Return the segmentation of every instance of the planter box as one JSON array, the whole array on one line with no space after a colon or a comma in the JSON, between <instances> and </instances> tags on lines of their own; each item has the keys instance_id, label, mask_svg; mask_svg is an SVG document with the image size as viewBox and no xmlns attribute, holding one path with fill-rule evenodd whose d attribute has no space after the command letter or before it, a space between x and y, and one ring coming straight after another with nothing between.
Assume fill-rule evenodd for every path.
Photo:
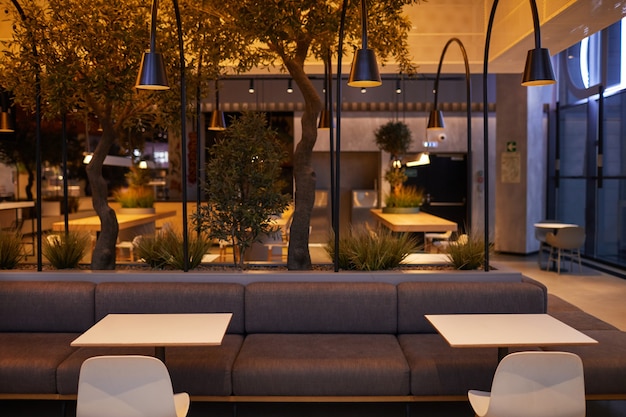
<instances>
[{"instance_id":1,"label":"planter box","mask_svg":"<svg viewBox=\"0 0 626 417\"><path fill-rule=\"evenodd\" d=\"M420 211L420 207L383 207L382 210L383 213L396 214L410 214L419 213Z\"/></svg>"},{"instance_id":2,"label":"planter box","mask_svg":"<svg viewBox=\"0 0 626 417\"><path fill-rule=\"evenodd\" d=\"M523 276L520 272L508 269L500 269L488 272L482 271L456 271L424 270L389 271L373 271L369 272L351 271L344 271L336 273L327 271L278 271L274 270L224 271L217 271L195 270L187 272L177 271L160 271L147 269L143 270L126 270L104 271L75 270L51 271L6 271L0 274L0 281L75 281L108 282L229 282L245 284L256 282L278 281L283 282L382 282L396 284L403 282L435 281L442 282L520 282Z\"/></svg>"}]
</instances>

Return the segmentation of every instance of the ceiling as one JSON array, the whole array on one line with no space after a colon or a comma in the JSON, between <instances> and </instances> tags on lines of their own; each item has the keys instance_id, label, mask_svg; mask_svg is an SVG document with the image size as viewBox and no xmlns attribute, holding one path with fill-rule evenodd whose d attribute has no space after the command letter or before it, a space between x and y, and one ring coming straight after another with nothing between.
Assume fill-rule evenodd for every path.
<instances>
[{"instance_id":1,"label":"ceiling","mask_svg":"<svg viewBox=\"0 0 626 417\"><path fill-rule=\"evenodd\" d=\"M421 73L436 73L441 54L448 40L457 37L465 47L472 74L482 72L485 34L493 0L429 0L406 8L406 12L413 24L409 37L410 52ZM549 49L552 56L626 16L626 1L582 0L536 0L541 28L542 46ZM534 47L533 24L529 0L500 0L494 18L489 57L489 73L522 73L527 51ZM464 61L459 47L451 45L443 58L442 73L464 73ZM322 64L310 62L310 73L323 72ZM381 72L396 73L397 69L393 64L382 68ZM349 71L349 58L344 71Z\"/></svg>"},{"instance_id":2,"label":"ceiling","mask_svg":"<svg viewBox=\"0 0 626 417\"><path fill-rule=\"evenodd\" d=\"M493 0L429 0L406 8L406 12L413 25L409 38L410 52L421 73L436 73L443 48L448 40L455 37L461 41L467 52L471 73L482 72L485 32ZM576 43L585 37L602 29L626 16L626 0L537 0L543 46L548 48L553 55ZM533 48L533 29L529 0L502 0L498 3L491 39L489 73L522 73L527 50ZM459 48L452 45L446 53L442 68L443 73L464 73L464 61ZM0 0L0 39L11 36L11 22L5 19L11 6L10 0ZM323 67L320 62L311 61L307 65L307 72L323 74ZM384 73L396 73L398 68L390 64L380 70ZM268 74L266 68L258 73ZM349 59L347 63L344 71L348 71Z\"/></svg>"}]
</instances>

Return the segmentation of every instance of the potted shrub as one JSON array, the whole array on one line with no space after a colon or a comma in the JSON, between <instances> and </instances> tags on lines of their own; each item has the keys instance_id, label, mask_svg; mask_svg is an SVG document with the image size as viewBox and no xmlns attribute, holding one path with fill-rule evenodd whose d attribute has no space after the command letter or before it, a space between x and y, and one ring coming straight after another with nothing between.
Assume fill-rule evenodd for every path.
<instances>
[{"instance_id":1,"label":"potted shrub","mask_svg":"<svg viewBox=\"0 0 626 417\"><path fill-rule=\"evenodd\" d=\"M130 169L126 176L129 185L127 188L118 190L114 193L115 200L120 203L123 212L127 212L126 209L144 209L139 211L150 213L154 213L154 206L155 198L153 190L148 184L151 179L148 170L139 168L137 165L133 165ZM134 213L139 210L133 210Z\"/></svg>"},{"instance_id":2,"label":"potted shrub","mask_svg":"<svg viewBox=\"0 0 626 417\"><path fill-rule=\"evenodd\" d=\"M419 212L421 206L424 198L424 193L422 189L413 187L400 186L396 188L390 193L389 193L385 199L385 207L383 207L383 212L388 213L415 213Z\"/></svg>"},{"instance_id":3,"label":"potted shrub","mask_svg":"<svg viewBox=\"0 0 626 417\"><path fill-rule=\"evenodd\" d=\"M280 180L282 162L285 155L278 134L267 125L266 116L262 113L247 112L232 121L224 133L210 149L210 158L206 166L207 180L207 203L199 207L194 220L201 230L208 232L210 237L233 244L233 263L237 266L244 268L245 252L256 242L275 231L276 227L273 217L277 214L283 212L290 202L290 196L282 192L284 183Z\"/></svg>"},{"instance_id":4,"label":"potted shrub","mask_svg":"<svg viewBox=\"0 0 626 417\"><path fill-rule=\"evenodd\" d=\"M379 149L390 154L392 161L401 159L402 156L407 152L412 140L411 132L406 124L400 121L389 121L389 122L379 127L375 132L375 140Z\"/></svg>"},{"instance_id":5,"label":"potted shrub","mask_svg":"<svg viewBox=\"0 0 626 417\"><path fill-rule=\"evenodd\" d=\"M390 191L385 200L386 207L383 208L383 212L417 212L423 201L423 192L414 188L407 188L403 185L407 178L405 170L402 166L402 158L407 152L412 141L411 131L405 123L400 121L391 121L379 127L375 132L375 140L379 149L390 154L390 162L383 178L390 184Z\"/></svg>"}]
</instances>

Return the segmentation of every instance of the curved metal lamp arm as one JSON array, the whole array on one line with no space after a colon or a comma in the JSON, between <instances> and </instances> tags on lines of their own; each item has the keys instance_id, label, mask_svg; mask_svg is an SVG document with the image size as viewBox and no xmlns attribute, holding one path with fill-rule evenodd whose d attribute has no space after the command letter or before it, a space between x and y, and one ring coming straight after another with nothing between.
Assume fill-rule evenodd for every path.
<instances>
[{"instance_id":1,"label":"curved metal lamp arm","mask_svg":"<svg viewBox=\"0 0 626 417\"><path fill-rule=\"evenodd\" d=\"M42 188L42 168L41 145L41 71L38 61L35 65L35 85L36 105L35 109L36 119L36 224L37 230L36 234L37 238L37 270L42 272L42 264L43 260L42 253L42 220L41 216ZM26 22L27 18L23 9L17 0L10 0L18 12L22 21ZM38 58L38 50L33 40L32 51L34 56Z\"/></svg>"},{"instance_id":2,"label":"curved metal lamp arm","mask_svg":"<svg viewBox=\"0 0 626 417\"><path fill-rule=\"evenodd\" d=\"M187 186L187 143L186 120L186 91L185 68L184 46L183 41L182 26L178 0L173 0L173 4L175 13L178 37L178 41L180 62L180 69L181 121L181 152L182 156L181 165L182 187L182 232L183 244L184 272L187 272L189 268L188 245L188 216L187 203L188 199Z\"/></svg>"},{"instance_id":3,"label":"curved metal lamp arm","mask_svg":"<svg viewBox=\"0 0 626 417\"><path fill-rule=\"evenodd\" d=\"M470 79L470 72L468 58L466 50L463 44L460 39L456 38L452 38L447 41L444 47L441 54L439 62L433 90L435 95L434 97L433 110L437 110L438 102L439 83L442 66L445 55L449 46L453 43L457 43L459 46L463 56L465 69L465 73L466 85ZM468 97L471 97L471 92L468 88Z\"/></svg>"},{"instance_id":4,"label":"curved metal lamp arm","mask_svg":"<svg viewBox=\"0 0 626 417\"><path fill-rule=\"evenodd\" d=\"M361 20L362 26L361 24L362 30L361 38L362 42L362 49L368 49L367 34L367 15L366 0L361 0Z\"/></svg>"},{"instance_id":5,"label":"curved metal lamp arm","mask_svg":"<svg viewBox=\"0 0 626 417\"><path fill-rule=\"evenodd\" d=\"M434 89L434 99L433 110L437 112L438 101L439 83L442 65L446 53L450 45L454 43L458 44L463 57L465 70L466 98L467 139L467 190L466 203L467 207L466 212L467 221L471 227L472 217L472 175L473 171L472 160L472 143L471 120L471 83L469 62L466 50L461 40L455 37L448 40L442 51L435 80ZM443 123L443 118L440 119Z\"/></svg>"},{"instance_id":6,"label":"curved metal lamp arm","mask_svg":"<svg viewBox=\"0 0 626 417\"><path fill-rule=\"evenodd\" d=\"M150 39L150 52L156 52L156 34L157 22L158 4L158 0L153 0L152 4L151 13Z\"/></svg>"},{"instance_id":7,"label":"curved metal lamp arm","mask_svg":"<svg viewBox=\"0 0 626 417\"><path fill-rule=\"evenodd\" d=\"M530 4L533 21L534 32L535 46L536 50L541 48L541 44L540 25L537 6L535 0L530 0Z\"/></svg>"},{"instance_id":8,"label":"curved metal lamp arm","mask_svg":"<svg viewBox=\"0 0 626 417\"><path fill-rule=\"evenodd\" d=\"M496 9L499 1L494 0L492 6L490 13L485 40L483 63L483 117L484 141L483 145L484 159L484 237L485 251L484 255L485 259L484 266L484 271L489 271L489 176L489 158L488 105L488 85L487 81L488 75L488 65L489 51L491 36ZM540 27L537 6L535 0L529 0L532 14L534 30L535 45L535 49L541 49Z\"/></svg>"}]
</instances>

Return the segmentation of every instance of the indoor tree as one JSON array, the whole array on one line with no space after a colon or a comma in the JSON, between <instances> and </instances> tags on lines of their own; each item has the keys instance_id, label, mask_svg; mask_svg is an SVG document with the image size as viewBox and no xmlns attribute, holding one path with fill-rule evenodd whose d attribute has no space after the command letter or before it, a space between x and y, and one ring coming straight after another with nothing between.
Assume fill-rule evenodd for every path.
<instances>
[{"instance_id":1,"label":"indoor tree","mask_svg":"<svg viewBox=\"0 0 626 417\"><path fill-rule=\"evenodd\" d=\"M233 263L240 267L244 266L244 256L247 249L262 236L276 231L276 225L272 217L283 212L289 203L289 195L282 192L284 184L280 181L281 165L285 155L277 132L269 127L264 113L247 112L234 119L224 133L210 149L211 156L206 168L208 179L206 189L208 198L206 204L199 206L195 221L213 238L233 243Z\"/></svg>"},{"instance_id":2,"label":"indoor tree","mask_svg":"<svg viewBox=\"0 0 626 417\"><path fill-rule=\"evenodd\" d=\"M36 76L39 72L44 117L53 119L69 111L95 115L103 132L86 169L92 192L93 207L100 219L102 227L92 257L91 269L115 269L115 245L119 228L115 213L107 201L110 191L103 173L104 160L112 147L116 143L124 150L127 129L147 121L152 125L168 126L171 132L177 131L176 124L180 127L179 112L180 95L177 88L179 63L174 14L168 1L160 6L158 24L158 46L165 59L172 89L166 92L138 92L134 88L143 51L148 47L150 36L150 2L143 0L51 0L44 3L26 0L22 4L26 19L22 19L14 12L14 38L4 43L0 60L0 69L3 74L3 87L13 93L15 104L31 112L35 110ZM195 48L203 47L198 40L216 38L216 26L207 24L199 27L197 22L209 20L194 0L181 2L185 46L191 51L186 67L194 68ZM206 58L219 63L215 55L238 50L227 42Z\"/></svg>"},{"instance_id":3,"label":"indoor tree","mask_svg":"<svg viewBox=\"0 0 626 417\"><path fill-rule=\"evenodd\" d=\"M257 65L280 65L290 74L302 93L305 104L301 121L302 135L294 152L295 208L290 234L288 261L288 269L312 269L308 246L310 220L315 196L316 176L312 166L312 153L317 137L317 119L322 107L322 101L310 78L305 65L307 59L325 60L329 51L336 57L342 2L330 0L303 0L296 2L281 0L243 0L228 2L213 0L205 0L204 7L210 15L220 17L220 25L224 33L238 34L246 48L246 53L240 55L243 61ZM369 47L375 50L382 64L393 57L405 73L411 73L414 69L408 56L407 37L411 24L403 12L404 5L419 3L419 0L371 0L367 2L369 10L369 26L368 39ZM361 26L359 0L350 0L348 4L345 28L345 51L360 46Z\"/></svg>"}]
</instances>

